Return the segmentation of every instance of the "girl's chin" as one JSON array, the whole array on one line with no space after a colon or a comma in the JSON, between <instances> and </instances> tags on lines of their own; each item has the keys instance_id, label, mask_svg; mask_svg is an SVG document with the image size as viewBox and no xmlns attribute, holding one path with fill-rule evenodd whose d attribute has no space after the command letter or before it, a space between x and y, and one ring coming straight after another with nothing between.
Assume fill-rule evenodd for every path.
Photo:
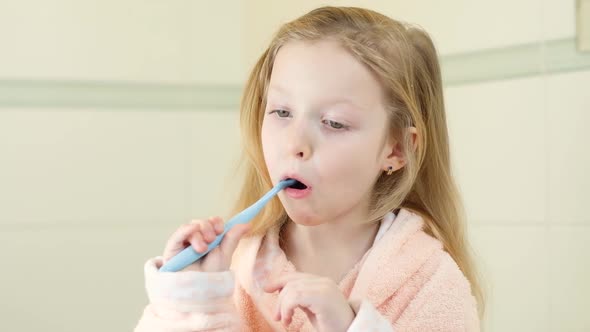
<instances>
[{"instance_id":1,"label":"girl's chin","mask_svg":"<svg viewBox=\"0 0 590 332\"><path fill-rule=\"evenodd\" d=\"M308 214L300 213L295 212L293 213L288 212L288 215L291 220L295 223L299 225L306 226L315 226L323 223L322 222L317 216L316 216Z\"/></svg>"}]
</instances>

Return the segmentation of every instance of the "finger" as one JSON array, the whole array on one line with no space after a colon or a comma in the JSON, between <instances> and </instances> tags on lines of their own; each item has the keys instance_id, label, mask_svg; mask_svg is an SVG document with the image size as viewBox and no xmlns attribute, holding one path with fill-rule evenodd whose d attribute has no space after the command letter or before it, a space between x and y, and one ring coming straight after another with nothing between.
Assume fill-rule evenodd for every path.
<instances>
[{"instance_id":1,"label":"finger","mask_svg":"<svg viewBox=\"0 0 590 332\"><path fill-rule=\"evenodd\" d=\"M280 320L285 324L290 324L294 313L294 309L300 306L307 286L312 279L303 278L306 274L296 273L286 278L288 280L282 289L281 289L277 299L277 305L274 316L276 320Z\"/></svg>"},{"instance_id":2,"label":"finger","mask_svg":"<svg viewBox=\"0 0 590 332\"><path fill-rule=\"evenodd\" d=\"M202 233L200 229L197 229L192 235L189 241L194 250L198 252L204 252L206 251L208 247L206 242L203 237Z\"/></svg>"},{"instance_id":3,"label":"finger","mask_svg":"<svg viewBox=\"0 0 590 332\"><path fill-rule=\"evenodd\" d=\"M188 240L193 232L198 228L198 224L185 224L178 228L169 238L166 244L163 252L167 255L184 248L184 245Z\"/></svg>"},{"instance_id":4,"label":"finger","mask_svg":"<svg viewBox=\"0 0 590 332\"><path fill-rule=\"evenodd\" d=\"M301 310L305 313L309 320L312 326L316 327L317 330L317 321L316 316L309 308L305 307L300 307Z\"/></svg>"},{"instance_id":5,"label":"finger","mask_svg":"<svg viewBox=\"0 0 590 332\"><path fill-rule=\"evenodd\" d=\"M274 281L272 282L268 282L263 288L265 292L272 293L278 290L279 292L284 286L284 284L279 282Z\"/></svg>"},{"instance_id":6,"label":"finger","mask_svg":"<svg viewBox=\"0 0 590 332\"><path fill-rule=\"evenodd\" d=\"M277 303L275 308L273 318L274 316L275 321L282 321L282 311L283 303L285 302L285 298L289 296L289 290L288 285L287 283L280 291L277 298Z\"/></svg>"},{"instance_id":7,"label":"finger","mask_svg":"<svg viewBox=\"0 0 590 332\"><path fill-rule=\"evenodd\" d=\"M280 321L281 319L281 312L282 304L286 295L288 292L287 288L282 288L279 292L277 299L277 303L275 308L273 318L274 316L275 321Z\"/></svg>"},{"instance_id":8,"label":"finger","mask_svg":"<svg viewBox=\"0 0 590 332\"><path fill-rule=\"evenodd\" d=\"M288 284L282 292L285 293L282 300L280 310L280 318L283 324L287 325L291 323L295 308L301 306L304 298L304 292L299 281L295 281Z\"/></svg>"},{"instance_id":9,"label":"finger","mask_svg":"<svg viewBox=\"0 0 590 332\"><path fill-rule=\"evenodd\" d=\"M214 229L216 234L218 235L224 232L224 222L222 218L218 217L217 216L214 220Z\"/></svg>"},{"instance_id":10,"label":"finger","mask_svg":"<svg viewBox=\"0 0 590 332\"><path fill-rule=\"evenodd\" d=\"M208 243L210 243L214 241L216 236L213 225L211 219L204 221L201 225L201 232L203 236L203 239Z\"/></svg>"},{"instance_id":11,"label":"finger","mask_svg":"<svg viewBox=\"0 0 590 332\"><path fill-rule=\"evenodd\" d=\"M277 303L275 307L274 312L272 316L275 321L280 321L281 319L280 313L281 311L281 302L282 300L281 293L279 293L277 299Z\"/></svg>"}]
</instances>

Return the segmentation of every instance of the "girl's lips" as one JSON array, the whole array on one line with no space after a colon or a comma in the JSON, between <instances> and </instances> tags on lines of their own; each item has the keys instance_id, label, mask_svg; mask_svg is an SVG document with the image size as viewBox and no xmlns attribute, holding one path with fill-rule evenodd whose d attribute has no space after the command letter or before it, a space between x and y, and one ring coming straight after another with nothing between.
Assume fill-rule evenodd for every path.
<instances>
[{"instance_id":1,"label":"girl's lips","mask_svg":"<svg viewBox=\"0 0 590 332\"><path fill-rule=\"evenodd\" d=\"M290 197L296 199L301 199L306 197L310 195L311 193L311 188L301 189L303 190L287 187L289 188L284 189L285 193Z\"/></svg>"}]
</instances>

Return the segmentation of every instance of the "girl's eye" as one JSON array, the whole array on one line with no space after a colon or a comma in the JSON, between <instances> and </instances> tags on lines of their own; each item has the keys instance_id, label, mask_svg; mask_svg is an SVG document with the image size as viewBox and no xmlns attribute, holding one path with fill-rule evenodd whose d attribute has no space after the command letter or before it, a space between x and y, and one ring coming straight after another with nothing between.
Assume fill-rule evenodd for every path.
<instances>
[{"instance_id":1,"label":"girl's eye","mask_svg":"<svg viewBox=\"0 0 590 332\"><path fill-rule=\"evenodd\" d=\"M324 120L323 122L328 124L331 128L336 129L345 129L346 127L346 126L340 123L334 121L328 120Z\"/></svg>"},{"instance_id":2,"label":"girl's eye","mask_svg":"<svg viewBox=\"0 0 590 332\"><path fill-rule=\"evenodd\" d=\"M341 130L349 128L345 125L341 124L341 123L330 120L323 120L322 123L329 125L331 129ZM290 117L290 111L279 109L275 109L277 110L273 110L268 113L269 115L275 113L281 118L286 118Z\"/></svg>"},{"instance_id":3,"label":"girl's eye","mask_svg":"<svg viewBox=\"0 0 590 332\"><path fill-rule=\"evenodd\" d=\"M270 114L277 113L279 117L284 118L289 116L290 112L285 110L279 109L278 110L274 110L269 113Z\"/></svg>"}]
</instances>

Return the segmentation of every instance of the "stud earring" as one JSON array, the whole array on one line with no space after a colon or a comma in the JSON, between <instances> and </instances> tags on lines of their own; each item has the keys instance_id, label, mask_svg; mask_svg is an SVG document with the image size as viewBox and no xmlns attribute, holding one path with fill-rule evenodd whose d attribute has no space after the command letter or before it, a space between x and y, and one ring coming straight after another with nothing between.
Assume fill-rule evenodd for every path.
<instances>
[{"instance_id":1,"label":"stud earring","mask_svg":"<svg viewBox=\"0 0 590 332\"><path fill-rule=\"evenodd\" d=\"M388 167L387 175L391 175L393 172L393 167L391 166Z\"/></svg>"}]
</instances>

